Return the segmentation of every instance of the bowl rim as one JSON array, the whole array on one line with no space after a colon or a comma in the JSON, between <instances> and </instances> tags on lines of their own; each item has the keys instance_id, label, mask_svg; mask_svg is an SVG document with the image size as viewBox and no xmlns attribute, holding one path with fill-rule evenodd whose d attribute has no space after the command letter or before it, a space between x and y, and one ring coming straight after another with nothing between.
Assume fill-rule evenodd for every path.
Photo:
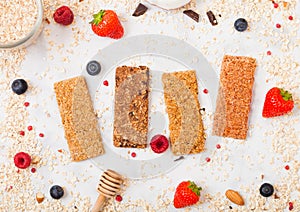
<instances>
[{"instance_id":1,"label":"bowl rim","mask_svg":"<svg viewBox=\"0 0 300 212\"><path fill-rule=\"evenodd\" d=\"M33 37L40 28L43 22L43 15L44 13L43 0L35 0L35 1L37 5L37 11L38 9L37 18L35 23L33 26L31 31L24 37L14 42L0 43L0 49L9 49L21 46L23 44L24 44Z\"/></svg>"}]
</instances>

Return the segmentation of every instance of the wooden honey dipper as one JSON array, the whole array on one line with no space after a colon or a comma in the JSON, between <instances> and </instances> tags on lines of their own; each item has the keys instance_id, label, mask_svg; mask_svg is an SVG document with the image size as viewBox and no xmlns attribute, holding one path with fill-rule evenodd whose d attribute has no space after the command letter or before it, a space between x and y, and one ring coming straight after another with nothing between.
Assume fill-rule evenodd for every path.
<instances>
[{"instance_id":1,"label":"wooden honey dipper","mask_svg":"<svg viewBox=\"0 0 300 212\"><path fill-rule=\"evenodd\" d=\"M114 171L109 169L103 173L100 179L100 180L97 191L100 193L92 210L92 212L97 212L101 211L104 204L106 200L106 198L110 198L114 197L117 191L119 191L123 182L123 177Z\"/></svg>"}]
</instances>

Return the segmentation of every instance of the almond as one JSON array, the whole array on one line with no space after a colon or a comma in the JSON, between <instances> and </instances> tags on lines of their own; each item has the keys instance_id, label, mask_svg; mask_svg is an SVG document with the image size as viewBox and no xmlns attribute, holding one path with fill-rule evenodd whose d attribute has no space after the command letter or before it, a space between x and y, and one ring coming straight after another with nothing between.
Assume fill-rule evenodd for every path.
<instances>
[{"instance_id":1,"label":"almond","mask_svg":"<svg viewBox=\"0 0 300 212\"><path fill-rule=\"evenodd\" d=\"M38 192L36 195L36 199L38 203L39 203L43 202L44 198L44 195L42 193Z\"/></svg>"},{"instance_id":2,"label":"almond","mask_svg":"<svg viewBox=\"0 0 300 212\"><path fill-rule=\"evenodd\" d=\"M230 190L227 190L225 194L228 199L232 202L238 205L244 205L244 201L242 197L237 191L232 190L228 189Z\"/></svg>"}]
</instances>

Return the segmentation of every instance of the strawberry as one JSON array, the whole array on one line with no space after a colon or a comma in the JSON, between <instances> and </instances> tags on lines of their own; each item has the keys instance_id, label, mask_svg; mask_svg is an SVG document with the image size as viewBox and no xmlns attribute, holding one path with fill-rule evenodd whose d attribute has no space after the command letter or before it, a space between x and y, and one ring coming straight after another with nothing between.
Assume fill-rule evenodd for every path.
<instances>
[{"instance_id":1,"label":"strawberry","mask_svg":"<svg viewBox=\"0 0 300 212\"><path fill-rule=\"evenodd\" d=\"M123 36L124 32L124 30L119 20L117 15L114 11L110 10L100 10L98 13L93 15L94 19L90 22L93 32L99 36L104 37L109 37L115 39L119 39Z\"/></svg>"},{"instance_id":2,"label":"strawberry","mask_svg":"<svg viewBox=\"0 0 300 212\"><path fill-rule=\"evenodd\" d=\"M292 94L289 93L289 92L282 89L280 88L274 87L267 92L265 100L263 109L262 116L266 118L284 115L292 110L294 106L294 102L292 98Z\"/></svg>"},{"instance_id":3,"label":"strawberry","mask_svg":"<svg viewBox=\"0 0 300 212\"><path fill-rule=\"evenodd\" d=\"M176 189L175 196L174 194L174 199L173 203L175 208L181 208L192 205L196 204L199 201L200 197L200 192L202 189L202 188L197 186L194 182L190 181L184 181L180 183Z\"/></svg>"},{"instance_id":4,"label":"strawberry","mask_svg":"<svg viewBox=\"0 0 300 212\"><path fill-rule=\"evenodd\" d=\"M71 9L67 6L62 6L58 8L53 15L53 17L56 23L64 25L69 25L73 22L74 18L74 15Z\"/></svg>"}]
</instances>

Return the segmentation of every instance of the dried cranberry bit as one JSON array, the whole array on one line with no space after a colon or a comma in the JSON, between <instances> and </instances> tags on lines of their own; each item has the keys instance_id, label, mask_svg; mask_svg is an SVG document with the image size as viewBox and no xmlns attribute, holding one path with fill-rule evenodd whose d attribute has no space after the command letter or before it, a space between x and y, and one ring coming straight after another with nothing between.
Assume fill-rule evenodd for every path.
<instances>
[{"instance_id":1,"label":"dried cranberry bit","mask_svg":"<svg viewBox=\"0 0 300 212\"><path fill-rule=\"evenodd\" d=\"M31 126L29 126L27 127L28 131L30 131L34 128Z\"/></svg>"},{"instance_id":2,"label":"dried cranberry bit","mask_svg":"<svg viewBox=\"0 0 300 212\"><path fill-rule=\"evenodd\" d=\"M221 147L220 143L219 145L218 143L216 146L217 149L220 149Z\"/></svg>"},{"instance_id":3,"label":"dried cranberry bit","mask_svg":"<svg viewBox=\"0 0 300 212\"><path fill-rule=\"evenodd\" d=\"M131 155L133 158L136 157L136 153L134 152L132 152Z\"/></svg>"},{"instance_id":4,"label":"dried cranberry bit","mask_svg":"<svg viewBox=\"0 0 300 212\"><path fill-rule=\"evenodd\" d=\"M276 28L281 28L281 24L277 23L276 26Z\"/></svg>"},{"instance_id":5,"label":"dried cranberry bit","mask_svg":"<svg viewBox=\"0 0 300 212\"><path fill-rule=\"evenodd\" d=\"M25 133L24 131L20 131L19 133L22 137L23 135L24 137Z\"/></svg>"},{"instance_id":6,"label":"dried cranberry bit","mask_svg":"<svg viewBox=\"0 0 300 212\"><path fill-rule=\"evenodd\" d=\"M206 160L206 162L210 162L212 160L208 157L204 160Z\"/></svg>"},{"instance_id":7,"label":"dried cranberry bit","mask_svg":"<svg viewBox=\"0 0 300 212\"><path fill-rule=\"evenodd\" d=\"M39 137L44 137L44 134L43 133L39 133Z\"/></svg>"},{"instance_id":8,"label":"dried cranberry bit","mask_svg":"<svg viewBox=\"0 0 300 212\"><path fill-rule=\"evenodd\" d=\"M286 165L285 168L287 170L291 169L290 168L289 165Z\"/></svg>"},{"instance_id":9,"label":"dried cranberry bit","mask_svg":"<svg viewBox=\"0 0 300 212\"><path fill-rule=\"evenodd\" d=\"M289 20L293 20L293 16L289 16L288 18Z\"/></svg>"},{"instance_id":10,"label":"dried cranberry bit","mask_svg":"<svg viewBox=\"0 0 300 212\"><path fill-rule=\"evenodd\" d=\"M27 107L31 104L29 102L25 102L24 105L26 107Z\"/></svg>"},{"instance_id":11,"label":"dried cranberry bit","mask_svg":"<svg viewBox=\"0 0 300 212\"><path fill-rule=\"evenodd\" d=\"M110 85L109 84L107 80L105 80L104 82L103 80L103 85L106 86Z\"/></svg>"},{"instance_id":12,"label":"dried cranberry bit","mask_svg":"<svg viewBox=\"0 0 300 212\"><path fill-rule=\"evenodd\" d=\"M121 202L123 198L122 197L121 195L117 195L115 198L116 201Z\"/></svg>"},{"instance_id":13,"label":"dried cranberry bit","mask_svg":"<svg viewBox=\"0 0 300 212\"><path fill-rule=\"evenodd\" d=\"M267 55L271 56L270 55L272 54L271 51L267 51Z\"/></svg>"},{"instance_id":14,"label":"dried cranberry bit","mask_svg":"<svg viewBox=\"0 0 300 212\"><path fill-rule=\"evenodd\" d=\"M203 93L207 94L208 93L208 89L204 89L203 92Z\"/></svg>"},{"instance_id":15,"label":"dried cranberry bit","mask_svg":"<svg viewBox=\"0 0 300 212\"><path fill-rule=\"evenodd\" d=\"M12 186L8 186L10 187L6 187L6 191L8 192L9 191L14 187Z\"/></svg>"},{"instance_id":16,"label":"dried cranberry bit","mask_svg":"<svg viewBox=\"0 0 300 212\"><path fill-rule=\"evenodd\" d=\"M289 202L289 209L290 211L293 210L294 206L293 208L293 203L291 202Z\"/></svg>"},{"instance_id":17,"label":"dried cranberry bit","mask_svg":"<svg viewBox=\"0 0 300 212\"><path fill-rule=\"evenodd\" d=\"M36 168L31 168L31 172L34 173L36 172Z\"/></svg>"},{"instance_id":18,"label":"dried cranberry bit","mask_svg":"<svg viewBox=\"0 0 300 212\"><path fill-rule=\"evenodd\" d=\"M274 8L278 8L279 7L278 3L274 3L273 7L274 5Z\"/></svg>"}]
</instances>

